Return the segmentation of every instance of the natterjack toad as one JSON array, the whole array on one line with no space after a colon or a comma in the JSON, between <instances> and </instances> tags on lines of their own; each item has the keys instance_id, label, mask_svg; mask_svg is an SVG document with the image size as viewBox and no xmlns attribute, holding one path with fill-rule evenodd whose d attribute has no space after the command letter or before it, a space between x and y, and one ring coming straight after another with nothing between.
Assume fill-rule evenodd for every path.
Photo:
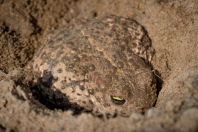
<instances>
[{"instance_id":1,"label":"natterjack toad","mask_svg":"<svg viewBox=\"0 0 198 132\"><path fill-rule=\"evenodd\" d=\"M52 85L51 89L55 91L59 91L67 97L70 103L74 103L86 109L91 111L95 114L108 114L112 115L116 114L121 115L128 115L132 112L141 112L150 107L152 107L155 102L157 97L156 92L156 81L149 63L153 55L154 51L151 46L151 42L144 28L139 23L132 19L115 16L110 16L99 19L93 19L83 20L72 26L56 30L47 36L46 40L40 49L35 55L33 61L33 74L39 74L41 78L46 79L53 84ZM49 81L51 79L45 76L48 72L54 78L53 81Z\"/></svg>"}]
</instances>

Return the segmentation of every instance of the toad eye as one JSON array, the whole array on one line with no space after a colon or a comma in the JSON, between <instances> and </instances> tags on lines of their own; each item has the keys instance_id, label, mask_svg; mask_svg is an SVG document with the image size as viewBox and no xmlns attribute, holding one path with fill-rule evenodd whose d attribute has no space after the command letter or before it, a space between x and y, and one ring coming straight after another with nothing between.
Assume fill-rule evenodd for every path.
<instances>
[{"instance_id":1,"label":"toad eye","mask_svg":"<svg viewBox=\"0 0 198 132\"><path fill-rule=\"evenodd\" d=\"M118 105L122 105L127 101L123 98L118 96L111 96L111 99L114 104Z\"/></svg>"}]
</instances>

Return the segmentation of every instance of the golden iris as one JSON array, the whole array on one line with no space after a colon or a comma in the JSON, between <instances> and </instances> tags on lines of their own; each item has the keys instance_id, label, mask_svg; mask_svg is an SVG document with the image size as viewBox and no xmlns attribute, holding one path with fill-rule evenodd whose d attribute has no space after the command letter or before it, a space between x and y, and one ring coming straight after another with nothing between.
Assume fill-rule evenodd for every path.
<instances>
[{"instance_id":1,"label":"golden iris","mask_svg":"<svg viewBox=\"0 0 198 132\"><path fill-rule=\"evenodd\" d=\"M111 96L111 99L114 104L118 105L122 105L127 101L123 98L118 96Z\"/></svg>"}]
</instances>

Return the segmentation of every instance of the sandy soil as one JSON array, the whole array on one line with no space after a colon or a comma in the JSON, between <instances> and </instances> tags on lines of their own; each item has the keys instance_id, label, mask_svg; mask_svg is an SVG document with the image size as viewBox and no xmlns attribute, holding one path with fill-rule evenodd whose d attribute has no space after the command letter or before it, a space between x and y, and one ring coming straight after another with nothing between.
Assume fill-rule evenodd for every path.
<instances>
[{"instance_id":1,"label":"sandy soil","mask_svg":"<svg viewBox=\"0 0 198 132\"><path fill-rule=\"evenodd\" d=\"M0 93L0 132L9 131L15 132L40 131L91 131L156 131L198 131L198 36L198 0L131 0L61 0L57 1L49 0L0 0ZM159 91L158 99L155 106L147 111L145 114L136 113L132 113L130 117L119 117L108 119L104 119L95 117L89 113L83 113L75 117L71 111L54 110L46 108L38 100L31 98L32 94L25 87L17 85L16 76L20 76L20 72L31 60L35 52L43 43L43 39L46 35L48 31L67 25L74 20L83 18L100 17L107 14L111 14L133 18L145 26L152 41L152 44L156 51L152 64L159 73L162 84L158 87Z\"/></svg>"}]
</instances>

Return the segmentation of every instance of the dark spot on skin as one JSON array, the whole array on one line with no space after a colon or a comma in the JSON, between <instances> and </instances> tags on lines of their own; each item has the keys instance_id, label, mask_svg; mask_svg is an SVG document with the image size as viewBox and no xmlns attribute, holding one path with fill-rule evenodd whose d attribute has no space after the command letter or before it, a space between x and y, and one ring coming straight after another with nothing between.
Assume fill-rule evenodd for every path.
<instances>
[{"instance_id":1,"label":"dark spot on skin","mask_svg":"<svg viewBox=\"0 0 198 132\"><path fill-rule=\"evenodd\" d=\"M123 116L127 116L127 113L126 113L122 111L121 112L120 114Z\"/></svg>"},{"instance_id":2,"label":"dark spot on skin","mask_svg":"<svg viewBox=\"0 0 198 132\"><path fill-rule=\"evenodd\" d=\"M96 100L99 102L101 102L101 98L97 97L96 96Z\"/></svg>"},{"instance_id":3,"label":"dark spot on skin","mask_svg":"<svg viewBox=\"0 0 198 132\"><path fill-rule=\"evenodd\" d=\"M105 54L101 51L99 51L99 54L102 56Z\"/></svg>"},{"instance_id":4,"label":"dark spot on skin","mask_svg":"<svg viewBox=\"0 0 198 132\"><path fill-rule=\"evenodd\" d=\"M76 56L74 56L73 59L74 62L76 62L80 61L80 58Z\"/></svg>"},{"instance_id":5,"label":"dark spot on skin","mask_svg":"<svg viewBox=\"0 0 198 132\"><path fill-rule=\"evenodd\" d=\"M86 104L86 101L82 101L83 104Z\"/></svg>"},{"instance_id":6,"label":"dark spot on skin","mask_svg":"<svg viewBox=\"0 0 198 132\"><path fill-rule=\"evenodd\" d=\"M97 17L98 15L96 11L91 11L92 18L93 17Z\"/></svg>"},{"instance_id":7,"label":"dark spot on skin","mask_svg":"<svg viewBox=\"0 0 198 132\"><path fill-rule=\"evenodd\" d=\"M64 85L63 87L62 85L61 89L65 89Z\"/></svg>"},{"instance_id":8,"label":"dark spot on skin","mask_svg":"<svg viewBox=\"0 0 198 132\"><path fill-rule=\"evenodd\" d=\"M65 80L63 80L61 81L62 85L64 85L68 82Z\"/></svg>"},{"instance_id":9,"label":"dark spot on skin","mask_svg":"<svg viewBox=\"0 0 198 132\"><path fill-rule=\"evenodd\" d=\"M88 93L91 95L94 95L94 89L88 89Z\"/></svg>"},{"instance_id":10,"label":"dark spot on skin","mask_svg":"<svg viewBox=\"0 0 198 132\"><path fill-rule=\"evenodd\" d=\"M95 88L95 91L98 92L100 91L100 88L96 87L98 88Z\"/></svg>"},{"instance_id":11,"label":"dark spot on skin","mask_svg":"<svg viewBox=\"0 0 198 132\"><path fill-rule=\"evenodd\" d=\"M135 32L135 36L140 36L140 33L139 32Z\"/></svg>"},{"instance_id":12,"label":"dark spot on skin","mask_svg":"<svg viewBox=\"0 0 198 132\"><path fill-rule=\"evenodd\" d=\"M69 66L69 70L70 69L74 68L74 64L69 64L68 68Z\"/></svg>"},{"instance_id":13,"label":"dark spot on skin","mask_svg":"<svg viewBox=\"0 0 198 132\"><path fill-rule=\"evenodd\" d=\"M133 47L137 47L137 43L134 42L132 43Z\"/></svg>"},{"instance_id":14,"label":"dark spot on skin","mask_svg":"<svg viewBox=\"0 0 198 132\"><path fill-rule=\"evenodd\" d=\"M85 89L86 88L82 85L79 85L80 90L84 91Z\"/></svg>"},{"instance_id":15,"label":"dark spot on skin","mask_svg":"<svg viewBox=\"0 0 198 132\"><path fill-rule=\"evenodd\" d=\"M95 67L92 63L89 67L89 71L94 71L95 69Z\"/></svg>"},{"instance_id":16,"label":"dark spot on skin","mask_svg":"<svg viewBox=\"0 0 198 132\"><path fill-rule=\"evenodd\" d=\"M92 100L89 100L89 102L92 106L94 104Z\"/></svg>"},{"instance_id":17,"label":"dark spot on skin","mask_svg":"<svg viewBox=\"0 0 198 132\"><path fill-rule=\"evenodd\" d=\"M72 71L74 72L76 77L79 77L80 76L77 72L76 70Z\"/></svg>"},{"instance_id":18,"label":"dark spot on skin","mask_svg":"<svg viewBox=\"0 0 198 132\"><path fill-rule=\"evenodd\" d=\"M88 66L81 66L80 69L82 75L86 75L84 74L88 73L89 70L87 69L89 69Z\"/></svg>"},{"instance_id":19,"label":"dark spot on skin","mask_svg":"<svg viewBox=\"0 0 198 132\"><path fill-rule=\"evenodd\" d=\"M72 88L72 93L75 93L76 89L75 91L75 88Z\"/></svg>"},{"instance_id":20,"label":"dark spot on skin","mask_svg":"<svg viewBox=\"0 0 198 132\"><path fill-rule=\"evenodd\" d=\"M62 71L62 68L60 68L56 71L59 73L62 73L63 69Z\"/></svg>"},{"instance_id":21,"label":"dark spot on skin","mask_svg":"<svg viewBox=\"0 0 198 132\"><path fill-rule=\"evenodd\" d=\"M87 58L87 55L85 54L79 54L79 58Z\"/></svg>"},{"instance_id":22,"label":"dark spot on skin","mask_svg":"<svg viewBox=\"0 0 198 132\"><path fill-rule=\"evenodd\" d=\"M82 96L82 94L78 93L77 94L78 96Z\"/></svg>"},{"instance_id":23,"label":"dark spot on skin","mask_svg":"<svg viewBox=\"0 0 198 132\"><path fill-rule=\"evenodd\" d=\"M54 77L54 81L58 81L58 77Z\"/></svg>"}]
</instances>

